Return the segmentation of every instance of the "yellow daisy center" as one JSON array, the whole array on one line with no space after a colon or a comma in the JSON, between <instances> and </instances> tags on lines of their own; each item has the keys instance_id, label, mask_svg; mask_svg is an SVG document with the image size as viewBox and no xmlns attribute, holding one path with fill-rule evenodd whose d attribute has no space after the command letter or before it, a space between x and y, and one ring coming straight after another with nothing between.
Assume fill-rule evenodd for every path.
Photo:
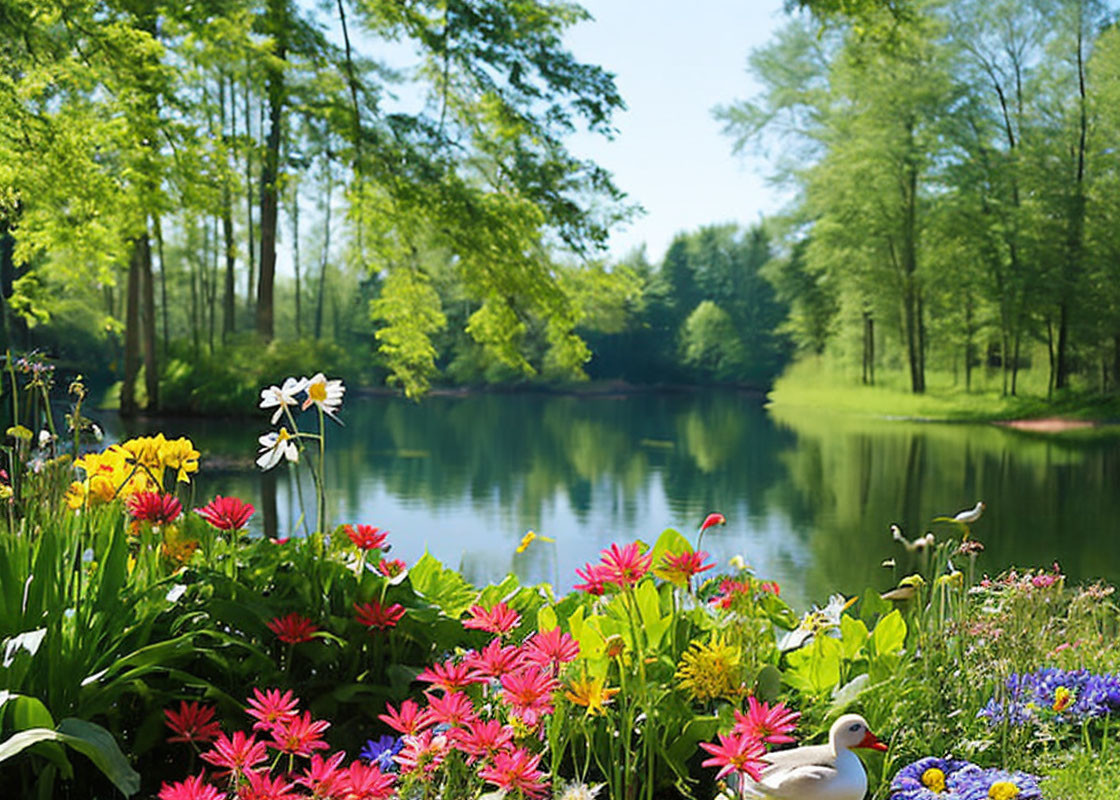
<instances>
[{"instance_id":1,"label":"yellow daisy center","mask_svg":"<svg viewBox=\"0 0 1120 800\"><path fill-rule=\"evenodd\" d=\"M995 783L989 788L988 797L991 800L1011 800L1020 794L1020 790L1014 783L1007 781L1000 781Z\"/></svg>"},{"instance_id":2,"label":"yellow daisy center","mask_svg":"<svg viewBox=\"0 0 1120 800\"><path fill-rule=\"evenodd\" d=\"M322 403L327 400L327 389L325 381L311 384L307 387L308 396L313 402Z\"/></svg>"},{"instance_id":3,"label":"yellow daisy center","mask_svg":"<svg viewBox=\"0 0 1120 800\"><path fill-rule=\"evenodd\" d=\"M933 792L939 794L945 791L946 785L946 778L944 772L940 769L936 767L931 767L923 772L921 779L922 784L927 788Z\"/></svg>"}]
</instances>

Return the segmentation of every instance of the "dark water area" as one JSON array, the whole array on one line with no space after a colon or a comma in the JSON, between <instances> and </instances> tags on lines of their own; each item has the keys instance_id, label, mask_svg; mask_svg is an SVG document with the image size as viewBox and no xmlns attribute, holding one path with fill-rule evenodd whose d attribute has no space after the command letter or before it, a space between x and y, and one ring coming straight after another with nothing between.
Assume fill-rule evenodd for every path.
<instances>
[{"instance_id":1,"label":"dark water area","mask_svg":"<svg viewBox=\"0 0 1120 800\"><path fill-rule=\"evenodd\" d=\"M869 585L888 589L897 575L879 564L890 557L905 571L909 555L890 539L889 525L897 522L910 538L931 530L939 537L953 535L952 528L930 520L985 501L989 507L971 533L986 546L977 569L995 573L1009 567L1049 567L1055 560L1073 580L1120 579L1120 439L1072 442L984 425L915 423L764 408L757 397L730 392L617 396L484 395L427 398L419 404L393 397L349 397L341 413L346 427L327 424L327 491L329 523L365 523L389 530L394 556L413 561L426 550L476 583L496 581L512 570L526 581L548 581L565 590L578 580L574 571L612 542L652 541L669 526L694 539L697 526L711 510L723 512L729 523L707 533L702 547L721 563L738 554L763 578L778 580L787 599L800 609L837 591L851 595ZM264 478L253 464L259 436L271 429L264 411L256 419L203 419L103 420L111 436L156 432L190 436L204 455L194 491L197 506L216 493L241 496L263 509L261 492L274 493L280 535L300 533L300 497L286 464ZM556 541L537 540L521 555L515 548L529 529ZM305 473L300 490L313 523L314 489ZM261 532L265 514L257 512L250 529ZM315 418L308 412L298 422L313 430Z\"/></svg>"}]
</instances>

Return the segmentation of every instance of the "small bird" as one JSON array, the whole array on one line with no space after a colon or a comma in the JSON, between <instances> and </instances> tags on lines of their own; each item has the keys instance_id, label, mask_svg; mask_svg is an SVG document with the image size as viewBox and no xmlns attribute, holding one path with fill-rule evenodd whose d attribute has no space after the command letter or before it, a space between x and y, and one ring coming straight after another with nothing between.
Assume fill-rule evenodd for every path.
<instances>
[{"instance_id":1,"label":"small bird","mask_svg":"<svg viewBox=\"0 0 1120 800\"><path fill-rule=\"evenodd\" d=\"M926 535L917 538L912 541L906 538L897 524L891 524L890 529L893 540L903 545L908 552L921 552L932 545L935 541L933 533L928 531Z\"/></svg>"},{"instance_id":2,"label":"small bird","mask_svg":"<svg viewBox=\"0 0 1120 800\"><path fill-rule=\"evenodd\" d=\"M987 505L983 501L979 501L973 509L962 510L953 517L954 521L965 524L970 524L976 522L981 516Z\"/></svg>"},{"instance_id":3,"label":"small bird","mask_svg":"<svg viewBox=\"0 0 1120 800\"><path fill-rule=\"evenodd\" d=\"M867 790L867 776L862 762L851 750L864 747L885 752L889 748L872 734L864 718L855 714L842 715L831 727L828 744L802 747L768 753L765 758L771 765L764 769L758 782L744 776L744 796L782 800L863 800Z\"/></svg>"}]
</instances>

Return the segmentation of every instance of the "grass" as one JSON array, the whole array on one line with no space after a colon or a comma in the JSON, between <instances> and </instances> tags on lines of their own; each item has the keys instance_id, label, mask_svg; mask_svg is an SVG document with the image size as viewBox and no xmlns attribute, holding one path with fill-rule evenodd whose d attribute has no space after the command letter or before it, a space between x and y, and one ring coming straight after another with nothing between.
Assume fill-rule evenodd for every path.
<instances>
[{"instance_id":1,"label":"grass","mask_svg":"<svg viewBox=\"0 0 1120 800\"><path fill-rule=\"evenodd\" d=\"M1108 422L1120 420L1120 397L1100 394L1085 387L1077 387L1048 399L1045 391L1046 375L1044 370L1025 370L1020 373L1020 392L1015 396L1002 395L1000 371L977 370L974 374L972 391L965 391L961 377L948 372L928 371L926 392L917 396L908 390L908 378L903 372L879 373L876 386L862 386L857 375L818 359L806 359L795 364L777 381L769 396L770 404L781 407L812 408L876 417L898 417L929 420L985 422L1058 416L1066 418Z\"/></svg>"}]
</instances>

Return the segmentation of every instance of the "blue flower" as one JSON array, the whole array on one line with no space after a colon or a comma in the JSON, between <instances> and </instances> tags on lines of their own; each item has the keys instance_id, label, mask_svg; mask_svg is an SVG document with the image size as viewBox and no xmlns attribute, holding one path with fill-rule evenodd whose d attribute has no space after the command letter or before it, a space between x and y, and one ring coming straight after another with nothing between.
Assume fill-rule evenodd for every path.
<instances>
[{"instance_id":1,"label":"blue flower","mask_svg":"<svg viewBox=\"0 0 1120 800\"><path fill-rule=\"evenodd\" d=\"M372 764L378 765L383 772L395 771L397 766L393 757L403 748L403 742L399 739L390 735L383 735L377 740L368 740L359 754L360 758Z\"/></svg>"},{"instance_id":2,"label":"blue flower","mask_svg":"<svg viewBox=\"0 0 1120 800\"><path fill-rule=\"evenodd\" d=\"M973 764L953 774L948 781L948 785L954 796L960 800L1041 800L1042 796L1036 776L1021 772L1010 772L998 769L982 769Z\"/></svg>"},{"instance_id":3,"label":"blue flower","mask_svg":"<svg viewBox=\"0 0 1120 800\"><path fill-rule=\"evenodd\" d=\"M968 762L963 760L926 757L905 766L895 776L890 785L890 800L952 800L952 795L947 793L947 781L953 774L966 767L972 766Z\"/></svg>"}]
</instances>

